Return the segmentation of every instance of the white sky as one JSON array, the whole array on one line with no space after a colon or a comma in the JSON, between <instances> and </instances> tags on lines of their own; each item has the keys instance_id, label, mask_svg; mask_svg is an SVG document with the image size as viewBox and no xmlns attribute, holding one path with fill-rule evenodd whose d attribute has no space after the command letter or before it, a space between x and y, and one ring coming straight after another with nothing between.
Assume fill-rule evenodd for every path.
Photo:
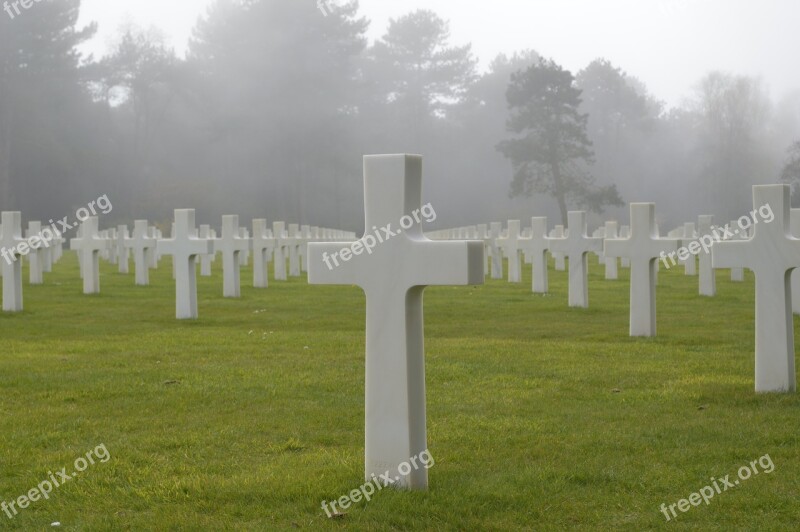
<instances>
[{"instance_id":1,"label":"white sky","mask_svg":"<svg viewBox=\"0 0 800 532\"><path fill-rule=\"evenodd\" d=\"M762 77L776 98L794 89L800 89L800 30L800 0L493 0L484 2L447 0L360 0L361 10L372 22L369 36L373 39L383 34L388 20L418 8L431 9L450 22L454 45L470 42L483 67L498 53L531 48L576 72L597 57L604 57L643 81L658 98L674 105L690 92L697 80L710 70L717 69ZM165 32L179 53L183 52L197 17L204 13L211 0L83 0L82 23L93 19L100 24L99 34L89 48L100 55L121 23L129 20L146 27L155 25ZM318 0L294 0L314 3Z\"/></svg>"}]
</instances>

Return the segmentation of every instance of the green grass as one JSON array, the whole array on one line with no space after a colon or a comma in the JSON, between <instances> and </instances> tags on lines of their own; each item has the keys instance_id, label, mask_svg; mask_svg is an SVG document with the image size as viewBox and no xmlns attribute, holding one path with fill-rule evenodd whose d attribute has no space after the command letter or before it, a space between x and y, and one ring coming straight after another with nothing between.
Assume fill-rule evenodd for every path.
<instances>
[{"instance_id":1,"label":"green grass","mask_svg":"<svg viewBox=\"0 0 800 532\"><path fill-rule=\"evenodd\" d=\"M10 502L102 442L113 458L89 469L10 519L0 513L1 529L43 530L60 520L62 530L423 530L615 530L619 529L794 530L800 518L800 399L795 395L754 394L754 283L749 273L745 283L730 283L727 271L718 273L718 297L698 297L696 278L661 269L658 292L658 338L629 339L627 269L620 281L605 281L595 258L591 258L590 309L567 308L566 273L550 271L551 295L531 295L529 266L522 284L487 280L485 287L429 288L425 297L429 450L435 459L428 492L381 491L370 503L358 502L340 519L327 519L319 504L349 493L363 483L364 297L358 288L310 286L301 278L253 290L250 268L242 270L242 299L223 299L218 262L214 278L199 278L200 320L192 322L174 320L174 287L166 259L152 275L150 287L134 287L133 277L103 263L102 295L83 296L74 255L68 254L42 286L24 286L25 312L0 315L1 499ZM775 464L774 473L758 475L667 523L658 507L672 504L767 453Z\"/></svg>"}]
</instances>

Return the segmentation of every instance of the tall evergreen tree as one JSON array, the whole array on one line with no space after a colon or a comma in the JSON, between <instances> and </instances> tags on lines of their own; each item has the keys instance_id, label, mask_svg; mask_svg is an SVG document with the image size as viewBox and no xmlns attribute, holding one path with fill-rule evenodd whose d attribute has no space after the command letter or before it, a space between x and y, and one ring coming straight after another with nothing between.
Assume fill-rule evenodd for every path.
<instances>
[{"instance_id":1,"label":"tall evergreen tree","mask_svg":"<svg viewBox=\"0 0 800 532\"><path fill-rule=\"evenodd\" d=\"M76 139L70 135L71 121L83 111L88 99L77 46L92 36L97 28L93 25L80 29L76 28L81 0L49 0L37 3L12 19L4 13L0 16L0 204L4 208L21 208L23 204L31 204L31 196L42 190L41 185L50 183L53 174L65 178L80 172L75 163L74 152Z\"/></svg>"},{"instance_id":2,"label":"tall evergreen tree","mask_svg":"<svg viewBox=\"0 0 800 532\"><path fill-rule=\"evenodd\" d=\"M605 205L618 205L622 203L615 186L597 187L589 171L593 158L592 146L586 133L588 116L580 112L581 92L575 85L573 75L551 60L543 60L525 70L513 74L507 93L510 116L506 128L516 136L500 143L497 148L511 161L513 169L511 196L530 196L536 193L549 194L557 201L562 220L566 226L569 201L596 212L602 212Z\"/></svg>"}]
</instances>

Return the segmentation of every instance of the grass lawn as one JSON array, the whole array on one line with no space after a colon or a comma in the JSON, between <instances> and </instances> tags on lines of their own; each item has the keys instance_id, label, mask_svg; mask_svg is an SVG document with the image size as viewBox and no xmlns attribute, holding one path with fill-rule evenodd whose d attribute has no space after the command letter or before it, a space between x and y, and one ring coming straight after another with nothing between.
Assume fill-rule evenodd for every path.
<instances>
[{"instance_id":1,"label":"grass lawn","mask_svg":"<svg viewBox=\"0 0 800 532\"><path fill-rule=\"evenodd\" d=\"M727 271L718 272L718 297L697 296L697 279L675 269L659 273L657 339L631 339L628 335L628 270L622 269L620 281L607 281L592 255L589 310L567 308L567 273L551 271L549 296L532 295L528 265L521 285L489 280L481 287L433 287L425 292L428 440L434 461L428 492L383 491L351 507L343 518L329 519L320 507L322 500L337 499L363 484L364 352L365 298L359 288L308 286L303 278L253 290L251 268L242 269L242 299L223 299L219 260L213 278L199 278L199 321L174 320L174 288L168 258L151 275L150 287L134 287L134 279L103 263L100 296L83 296L75 255L68 252L41 286L24 285L24 313L0 313L0 453L0 499L11 502L84 455L102 443L112 458L94 464L12 518L0 512L0 530L45 530L58 520L62 530L510 530L617 529L796 530L800 517L800 401L797 395L754 394L754 281L749 271L745 283L731 283ZM668 522L661 510L718 480L768 453L775 467L771 474L760 473Z\"/></svg>"}]
</instances>

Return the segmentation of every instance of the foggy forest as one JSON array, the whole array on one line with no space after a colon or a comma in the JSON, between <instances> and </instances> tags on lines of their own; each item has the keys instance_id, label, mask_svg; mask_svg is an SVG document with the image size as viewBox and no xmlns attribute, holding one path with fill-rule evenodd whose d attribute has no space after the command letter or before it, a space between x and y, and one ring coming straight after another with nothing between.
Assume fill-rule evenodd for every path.
<instances>
[{"instance_id":1,"label":"foggy forest","mask_svg":"<svg viewBox=\"0 0 800 532\"><path fill-rule=\"evenodd\" d=\"M433 11L417 10L391 20L382 37L372 43L365 35L371 22L359 14L358 2L332 4L324 17L313 2L290 0L216 1L197 22L185 57L176 53L157 30L130 25L119 30L112 52L100 58L80 52L80 47L97 32L97 25L78 26L81 0L44 1L15 20L0 15L0 209L22 211L34 219L51 219L104 193L115 203L109 226L142 217L167 223L176 207L197 208L198 221L211 221L228 212L357 231L363 226L362 155L378 153L416 153L424 156L425 200L436 206L440 228L540 215L562 224L567 209L583 208L593 213L592 221L626 217L628 201L657 201L663 230L703 213L731 221L751 210L751 185L781 182L800 185L800 90L771 97L766 80L726 71L708 71L677 106L668 106L612 57L600 57L573 73L559 64L559 57L542 57L535 49L506 51L482 70L469 42L453 42L447 21Z\"/></svg>"}]
</instances>

